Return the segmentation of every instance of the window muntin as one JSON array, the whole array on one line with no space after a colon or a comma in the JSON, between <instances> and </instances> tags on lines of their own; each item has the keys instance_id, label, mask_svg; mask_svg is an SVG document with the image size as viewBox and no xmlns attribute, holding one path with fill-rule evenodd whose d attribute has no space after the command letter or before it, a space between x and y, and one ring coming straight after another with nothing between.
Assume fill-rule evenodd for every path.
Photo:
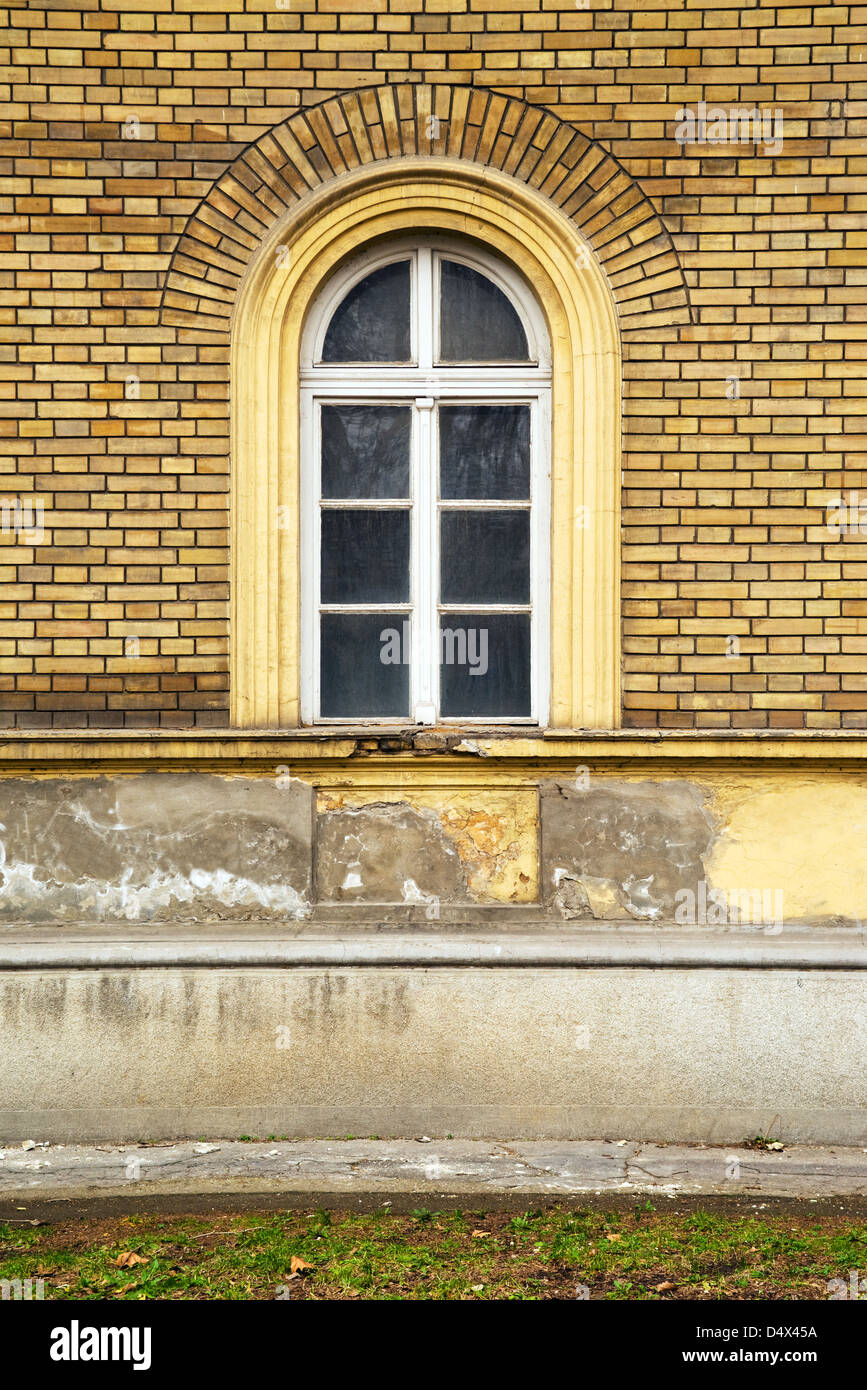
<instances>
[{"instance_id":1,"label":"window muntin","mask_svg":"<svg viewBox=\"0 0 867 1390\"><path fill-rule=\"evenodd\" d=\"M543 722L547 716L549 539L548 517L550 357L544 323L527 285L504 264L464 244L433 240L369 253L337 275L325 290L302 344L303 569L302 714L303 722ZM338 363L325 359L324 347L348 297L393 263L408 266L410 363ZM464 267L492 287L488 360L437 363L444 287L460 282L449 267ZM504 343L525 359L498 357ZM506 327L495 342L496 320Z\"/></svg>"}]
</instances>

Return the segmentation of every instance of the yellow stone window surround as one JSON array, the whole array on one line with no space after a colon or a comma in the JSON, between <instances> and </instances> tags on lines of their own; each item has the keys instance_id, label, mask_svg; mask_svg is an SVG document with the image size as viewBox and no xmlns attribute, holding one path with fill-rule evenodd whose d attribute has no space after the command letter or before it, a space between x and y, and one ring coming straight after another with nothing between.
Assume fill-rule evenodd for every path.
<instances>
[{"instance_id":1,"label":"yellow stone window surround","mask_svg":"<svg viewBox=\"0 0 867 1390\"><path fill-rule=\"evenodd\" d=\"M620 724L619 538L620 460L620 354L617 315L610 287L587 242L549 200L509 176L455 159L406 158L380 162L334 180L305 198L272 228L249 266L236 299L231 334L231 724L236 728L294 728L300 722L300 478L299 383L300 343L306 315L333 269L367 242L431 230L476 239L512 263L533 287L545 316L552 345L551 536L551 727L613 729Z\"/></svg>"}]
</instances>

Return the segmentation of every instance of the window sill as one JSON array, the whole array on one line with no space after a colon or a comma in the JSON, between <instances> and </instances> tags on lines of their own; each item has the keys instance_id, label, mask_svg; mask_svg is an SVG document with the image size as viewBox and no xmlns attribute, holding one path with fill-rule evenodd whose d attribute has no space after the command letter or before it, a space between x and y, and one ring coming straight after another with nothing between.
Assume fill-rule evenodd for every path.
<instances>
[{"instance_id":1,"label":"window sill","mask_svg":"<svg viewBox=\"0 0 867 1390\"><path fill-rule=\"evenodd\" d=\"M527 771L545 769L554 777L581 765L641 768L762 765L860 768L867 765L867 731L731 731L587 730L463 727L314 728L225 730L12 730L0 734L0 774L97 775L105 771L130 772L191 770L264 773L288 764L294 776L362 762L396 768L433 760L443 771L469 765Z\"/></svg>"}]
</instances>

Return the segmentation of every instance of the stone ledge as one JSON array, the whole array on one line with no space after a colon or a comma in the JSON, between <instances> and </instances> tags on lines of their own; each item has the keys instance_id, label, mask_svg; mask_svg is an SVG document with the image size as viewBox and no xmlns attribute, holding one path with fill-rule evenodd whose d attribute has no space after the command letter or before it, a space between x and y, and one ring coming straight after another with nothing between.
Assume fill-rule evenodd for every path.
<instances>
[{"instance_id":1,"label":"stone ledge","mask_svg":"<svg viewBox=\"0 0 867 1390\"><path fill-rule=\"evenodd\" d=\"M0 732L0 774L90 775L108 771L207 770L271 773L288 761L293 775L341 770L424 768L435 775L485 777L501 767L530 773L542 767L548 775L574 770L576 764L661 767L712 766L742 768L751 764L795 769L798 765L863 769L867 764L867 732L858 730L785 732L757 730L707 732L690 730L582 730L550 729L510 731L501 729L452 730L378 726L364 729L354 727L231 730L99 730L53 731L15 730Z\"/></svg>"},{"instance_id":2,"label":"stone ledge","mask_svg":"<svg viewBox=\"0 0 867 1390\"><path fill-rule=\"evenodd\" d=\"M472 926L434 933L378 927L373 920L365 930L347 931L345 919L334 923L332 934L321 919L313 932L293 921L275 924L270 931L257 924L208 924L195 929L171 922L159 925L84 925L63 928L19 926L5 928L0 938L0 971L90 970L172 968L225 969L234 967L287 969L412 967L602 969L608 968L825 970L844 971L867 969L867 932L864 928L828 929L793 926L773 935L762 925L723 930L611 923L569 931L504 925L497 931L480 932Z\"/></svg>"}]
</instances>

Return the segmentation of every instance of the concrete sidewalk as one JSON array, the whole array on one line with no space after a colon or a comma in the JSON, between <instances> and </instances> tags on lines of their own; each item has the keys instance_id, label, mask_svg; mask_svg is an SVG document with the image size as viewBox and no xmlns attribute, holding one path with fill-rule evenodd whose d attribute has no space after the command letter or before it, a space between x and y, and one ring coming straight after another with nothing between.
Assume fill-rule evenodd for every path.
<instances>
[{"instance_id":1,"label":"concrete sidewalk","mask_svg":"<svg viewBox=\"0 0 867 1390\"><path fill-rule=\"evenodd\" d=\"M220 1198L248 1208L258 1194L271 1206L282 1196L288 1206L328 1197L330 1203L356 1207L360 1201L381 1207L390 1197L396 1209L411 1200L423 1206L462 1198L508 1206L532 1202L607 1197L791 1199L800 1201L867 1198L867 1149L793 1146L778 1152L755 1151L744 1147L663 1145L626 1141L545 1141L509 1142L428 1139L422 1136L414 1140L326 1140L144 1144L0 1148L0 1216L52 1203L121 1204L126 1210L169 1198L172 1209L182 1209L177 1199Z\"/></svg>"}]
</instances>

